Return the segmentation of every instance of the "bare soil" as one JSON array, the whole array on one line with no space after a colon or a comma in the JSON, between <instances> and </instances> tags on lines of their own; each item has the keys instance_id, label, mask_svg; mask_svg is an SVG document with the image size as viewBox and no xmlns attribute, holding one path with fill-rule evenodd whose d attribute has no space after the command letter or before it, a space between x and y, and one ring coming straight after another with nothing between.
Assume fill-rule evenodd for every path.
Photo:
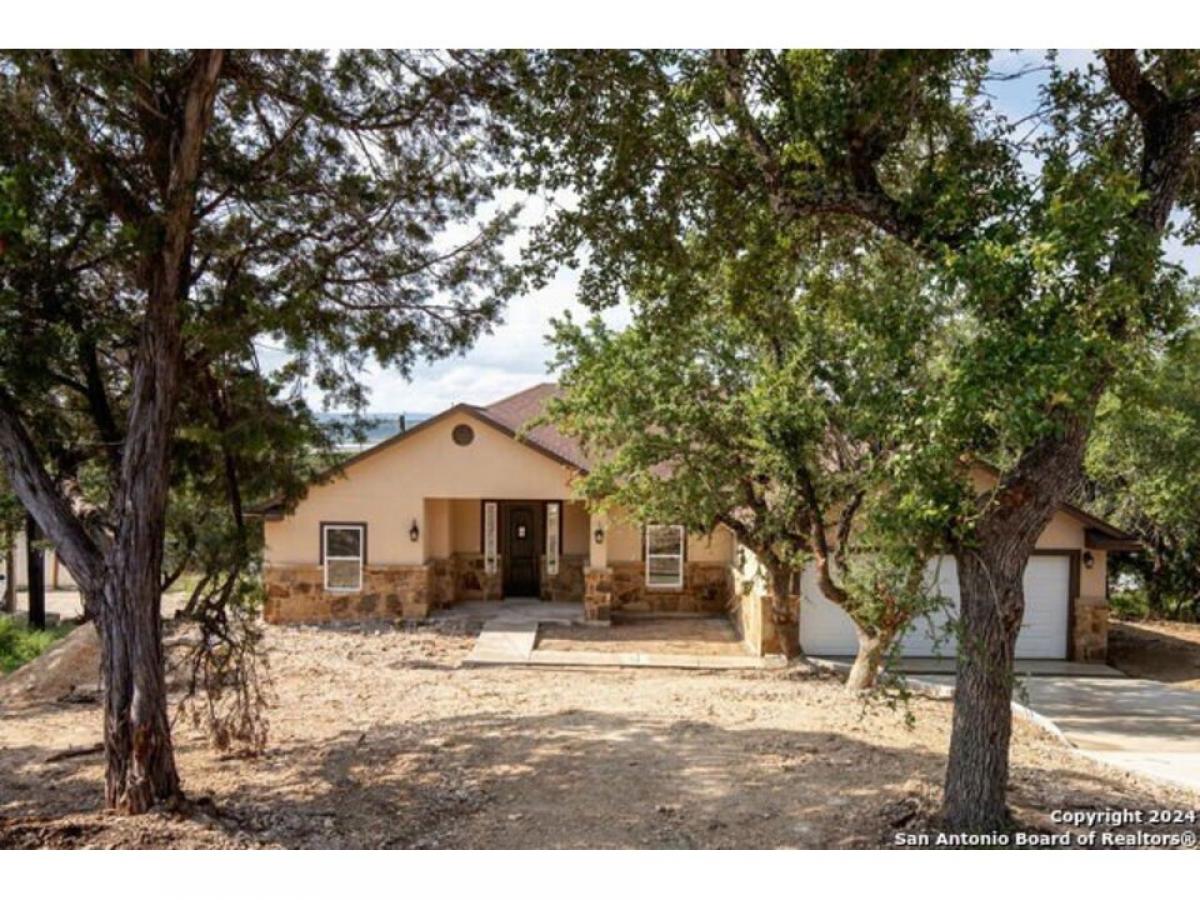
<instances>
[{"instance_id":1,"label":"bare soil","mask_svg":"<svg viewBox=\"0 0 1200 900\"><path fill-rule=\"evenodd\" d=\"M7 704L75 699L96 694L100 686L100 666L101 650L99 637L94 625L84 624L74 629L64 638L54 644L42 654L0 681L0 708Z\"/></svg>"},{"instance_id":2,"label":"bare soil","mask_svg":"<svg viewBox=\"0 0 1200 900\"><path fill-rule=\"evenodd\" d=\"M537 649L561 651L593 651L619 653L683 654L705 656L740 656L748 654L728 618L679 618L675 619L632 619L620 622L608 628L573 625L542 624L539 628Z\"/></svg>"},{"instance_id":3,"label":"bare soil","mask_svg":"<svg viewBox=\"0 0 1200 900\"><path fill-rule=\"evenodd\" d=\"M1200 691L1200 624L1165 621L1145 621L1141 622L1111 622L1109 632L1109 663L1132 677L1144 678L1169 683L1174 687Z\"/></svg>"},{"instance_id":4,"label":"bare soil","mask_svg":"<svg viewBox=\"0 0 1200 900\"><path fill-rule=\"evenodd\" d=\"M887 847L897 829L926 830L937 807L949 732L950 705L943 700L916 697L911 706L916 725L906 728L903 711L850 698L833 676L804 670L699 672L674 670L463 668L474 634L446 623L418 628L270 628L268 641L277 694L269 751L256 758L223 757L183 722L175 728L179 766L191 803L184 810L128 818L99 812L103 762L97 753L48 762L48 757L67 748L85 748L99 740L101 715L96 703L0 700L0 847L432 847L503 848L678 847L682 848ZM1023 826L1055 832L1048 813L1057 808L1197 808L1200 797L1111 770L1080 756L1029 724L1016 722L1010 803Z\"/></svg>"}]
</instances>

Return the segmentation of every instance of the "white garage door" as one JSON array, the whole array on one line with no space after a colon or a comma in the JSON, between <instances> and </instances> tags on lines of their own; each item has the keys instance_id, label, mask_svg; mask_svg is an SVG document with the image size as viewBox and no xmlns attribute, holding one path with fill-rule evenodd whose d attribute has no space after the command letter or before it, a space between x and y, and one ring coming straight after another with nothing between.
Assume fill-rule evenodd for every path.
<instances>
[{"instance_id":1,"label":"white garage door","mask_svg":"<svg viewBox=\"0 0 1200 900\"><path fill-rule=\"evenodd\" d=\"M1031 556L1024 575L1025 614L1016 646L1017 658L1065 658L1067 647L1067 623L1070 587L1070 556ZM855 654L858 645L855 630L847 614L820 594L814 569L810 566L801 577L800 642L808 655L850 656ZM902 654L909 657L954 656L955 641L947 626L947 615L957 615L959 594L955 559L944 557L929 565L929 584L950 601L946 610L915 621L901 639Z\"/></svg>"}]
</instances>

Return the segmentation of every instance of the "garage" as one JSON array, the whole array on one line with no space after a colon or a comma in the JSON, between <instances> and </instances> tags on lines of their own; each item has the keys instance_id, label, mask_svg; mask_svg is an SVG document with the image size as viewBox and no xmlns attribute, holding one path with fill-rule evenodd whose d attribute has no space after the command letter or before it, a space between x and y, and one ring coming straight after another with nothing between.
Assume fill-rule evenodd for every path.
<instances>
[{"instance_id":1,"label":"garage","mask_svg":"<svg viewBox=\"0 0 1200 900\"><path fill-rule=\"evenodd\" d=\"M1024 575L1025 614L1016 645L1016 657L1026 659L1063 659L1067 657L1069 609L1071 596L1073 555L1065 553L1041 553L1030 558ZM810 567L801 577L800 642L806 654L820 656L853 656L858 648L855 629L848 616L819 592L814 568ZM946 610L915 621L901 639L901 653L908 657L954 657L956 646L948 625L948 616L957 614L959 593L955 558L943 557L929 563L928 584L949 601Z\"/></svg>"}]
</instances>

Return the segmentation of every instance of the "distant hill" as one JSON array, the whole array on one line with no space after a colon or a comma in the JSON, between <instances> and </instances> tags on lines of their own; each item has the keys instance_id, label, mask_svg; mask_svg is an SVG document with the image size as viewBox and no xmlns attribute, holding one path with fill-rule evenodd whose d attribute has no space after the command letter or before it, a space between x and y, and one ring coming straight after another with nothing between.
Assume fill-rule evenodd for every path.
<instances>
[{"instance_id":1,"label":"distant hill","mask_svg":"<svg viewBox=\"0 0 1200 900\"><path fill-rule=\"evenodd\" d=\"M400 430L400 420L403 415L406 429L410 429L421 422L431 417L428 413L383 413L368 413L364 418L367 424L364 439L361 444L348 437L342 437L343 445L359 447L369 446L396 435ZM315 414L320 422L331 427L342 425L347 426L354 420L350 413L332 412L319 412Z\"/></svg>"}]
</instances>

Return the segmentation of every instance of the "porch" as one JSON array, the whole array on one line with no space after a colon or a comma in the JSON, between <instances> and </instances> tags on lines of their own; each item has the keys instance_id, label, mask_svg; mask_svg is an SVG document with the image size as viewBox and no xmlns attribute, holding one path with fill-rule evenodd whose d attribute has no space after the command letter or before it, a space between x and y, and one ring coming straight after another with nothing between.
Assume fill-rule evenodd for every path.
<instances>
[{"instance_id":1,"label":"porch","mask_svg":"<svg viewBox=\"0 0 1200 900\"><path fill-rule=\"evenodd\" d=\"M436 609L458 604L524 598L562 604L583 604L592 519L582 502L559 499L424 498L421 531L423 564L432 570L431 608Z\"/></svg>"},{"instance_id":2,"label":"porch","mask_svg":"<svg viewBox=\"0 0 1200 900\"><path fill-rule=\"evenodd\" d=\"M584 619L581 604L546 602L530 599L510 599L502 602L468 601L431 614L433 622L461 622L482 625L477 642L464 663L473 666L517 666L667 668L713 670L774 668L785 664L781 657L759 657L750 653L727 616L686 615L618 614L610 621L600 622Z\"/></svg>"},{"instance_id":3,"label":"porch","mask_svg":"<svg viewBox=\"0 0 1200 900\"><path fill-rule=\"evenodd\" d=\"M567 498L425 496L405 510L380 503L361 521L344 514L311 522L311 532L289 529L290 544L277 542L276 560L265 567L266 618L271 623L336 621L369 618L421 619L435 612L459 606L525 598L547 604L572 604L579 618L603 623L620 614L672 616L727 616L731 607L731 537L721 532L710 535L679 535L671 554L652 554L647 565L647 533L640 524L592 513L583 502ZM284 563L285 553L301 561Z\"/></svg>"}]
</instances>

